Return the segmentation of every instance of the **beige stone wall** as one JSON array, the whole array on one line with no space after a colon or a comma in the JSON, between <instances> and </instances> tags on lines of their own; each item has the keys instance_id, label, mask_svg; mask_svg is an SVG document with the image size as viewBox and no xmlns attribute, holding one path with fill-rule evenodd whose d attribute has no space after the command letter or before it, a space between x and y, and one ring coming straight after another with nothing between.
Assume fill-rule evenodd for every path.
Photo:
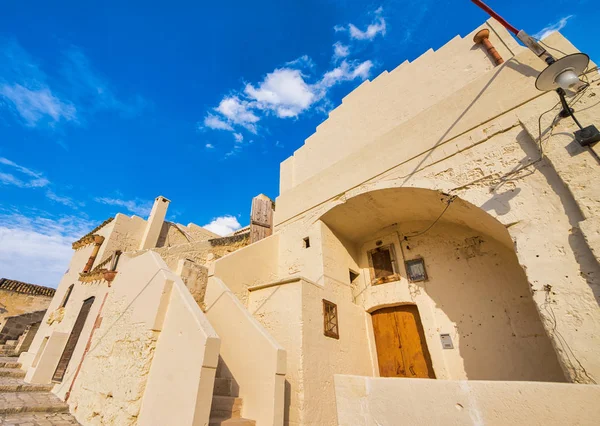
<instances>
[{"instance_id":1,"label":"beige stone wall","mask_svg":"<svg viewBox=\"0 0 600 426\"><path fill-rule=\"evenodd\" d=\"M100 312L101 324L95 331L68 401L73 413L81 424L108 424L123 425L163 423L158 416L171 420L176 424L190 424L195 415L203 414L197 424L207 422L211 399L205 390L212 390L218 355L218 338L206 320L195 302L179 277L167 269L161 258L153 252L141 252L133 255L124 255L117 277L113 282ZM204 347L212 345L209 359L204 357ZM201 406L197 407L200 388L204 389ZM199 374L206 364L213 372ZM153 366L156 354L160 353L159 366ZM151 380L152 388L149 396L144 393ZM216 340L216 346L208 341L209 337ZM172 383L173 377L180 377Z\"/></svg>"},{"instance_id":2,"label":"beige stone wall","mask_svg":"<svg viewBox=\"0 0 600 426\"><path fill-rule=\"evenodd\" d=\"M426 234L404 241L398 240L398 235L411 235L427 228L431 222L408 222L382 232L361 246L360 263L363 278L354 289L356 302L370 312L382 307L408 303L418 305L436 377L440 379L560 381L565 380L552 345L544 329L529 289L529 284L513 250L485 235L464 227L443 223L439 224ZM367 252L376 246L376 241L394 245L401 273L401 280L384 284L370 285ZM405 260L424 258L428 281L411 283L407 280L403 264ZM441 349L440 333L449 333L455 349L449 350Z\"/></svg>"},{"instance_id":3,"label":"beige stone wall","mask_svg":"<svg viewBox=\"0 0 600 426\"><path fill-rule=\"evenodd\" d=\"M490 40L506 60L525 49L521 48L503 27L491 19L483 25L464 37L457 36L445 44L435 52L430 49L411 63L406 61L390 72L385 71L372 81L366 81L344 98L342 104L329 113L329 118L319 125L316 132L307 139L304 145L295 152L294 156L282 163L281 176L281 194L315 176L343 158L365 147L390 130L403 123L495 68L484 48L473 46L473 35L482 28L490 29Z\"/></svg>"},{"instance_id":4,"label":"beige stone wall","mask_svg":"<svg viewBox=\"0 0 600 426\"><path fill-rule=\"evenodd\" d=\"M214 276L210 277L206 297L206 316L222 340L221 344L220 355L228 372L239 389L239 396L243 398L242 417L255 420L257 424L274 425L282 425L284 421L285 391L285 379L287 371L287 352L272 335L248 311L238 298L221 279Z\"/></svg>"},{"instance_id":5,"label":"beige stone wall","mask_svg":"<svg viewBox=\"0 0 600 426\"><path fill-rule=\"evenodd\" d=\"M209 271L209 275L213 275L221 279L236 296L245 303L247 299L247 289L258 284L262 284L277 280L278 276L278 263L279 237L274 235L257 242L225 256L217 260L211 267Z\"/></svg>"},{"instance_id":6,"label":"beige stone wall","mask_svg":"<svg viewBox=\"0 0 600 426\"><path fill-rule=\"evenodd\" d=\"M13 292L13 291L0 290L0 328L1 330L5 318L13 316L20 315L24 313L33 312L46 309L52 299L51 297Z\"/></svg>"},{"instance_id":7,"label":"beige stone wall","mask_svg":"<svg viewBox=\"0 0 600 426\"><path fill-rule=\"evenodd\" d=\"M401 380L337 375L335 379L336 396L339 426L363 426L407 424L434 425L444 424L453 425L539 425L560 426L569 424L586 425L595 425L600 414L597 402L600 397L600 386L593 385L581 386L570 384L490 381L445 381L421 379L405 379Z\"/></svg>"},{"instance_id":8,"label":"beige stone wall","mask_svg":"<svg viewBox=\"0 0 600 426\"><path fill-rule=\"evenodd\" d=\"M555 106L558 100L554 93L543 94L535 89L532 78L546 65L526 50L500 66L477 77L463 87L412 117L398 123L386 133L349 153L339 149L324 154L308 142L303 149L312 156L304 161L307 165L329 161L331 166L299 182L295 181L277 200L276 229L280 234L280 245L290 248L290 255L280 259L280 280L288 274L289 265L299 265L292 274L309 274L318 281L321 260L305 261L295 246L315 222L335 206L347 204L351 208L355 196L386 188L427 188L458 196L469 204L453 203L443 219L481 232L516 250L518 262L524 269L535 305L569 380L586 383L598 381L600 366L593 354L597 351L600 319L598 281L600 274L598 263L597 213L600 209L600 170L591 152L578 146L571 133L577 129L569 119L552 122L559 108L543 116L538 130L538 119L543 112ZM372 202L373 214L353 217L360 222L344 231L354 237L392 225L400 220L435 221L448 197L439 193L438 203L425 197L405 198L396 209L402 217L394 219L389 215L379 216L378 199ZM586 123L596 122L600 116L600 108L594 100L599 93L597 72L588 76L594 83L577 101L575 108ZM577 50L557 32L545 41L566 54ZM299 157L295 157L292 165L286 160L281 173L300 167ZM540 129L543 135L544 157L540 153L537 139ZM340 134L330 136L331 146L345 139ZM344 122L349 133L355 130L351 122ZM365 123L365 131L379 131ZM295 236L288 242L282 233ZM479 209L489 215L474 214Z\"/></svg>"}]
</instances>

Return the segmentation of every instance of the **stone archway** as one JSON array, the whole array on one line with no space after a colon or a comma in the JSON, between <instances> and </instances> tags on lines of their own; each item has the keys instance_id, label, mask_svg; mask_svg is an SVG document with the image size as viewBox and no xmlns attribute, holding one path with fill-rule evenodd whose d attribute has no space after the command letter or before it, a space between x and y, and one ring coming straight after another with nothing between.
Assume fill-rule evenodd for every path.
<instances>
[{"instance_id":1,"label":"stone archway","mask_svg":"<svg viewBox=\"0 0 600 426\"><path fill-rule=\"evenodd\" d=\"M419 306L436 371L446 370L439 378L463 378L487 380L522 380L563 381L564 377L551 342L546 333L530 291L527 278L517 259L512 240L505 226L489 214L465 200L433 190L420 188L387 187L363 192L340 200L319 217L341 241L345 241L363 271L364 287L355 292L355 300L369 311L402 303L413 303ZM397 248L389 251L395 254L400 278L381 285L370 278L369 251L378 246L389 246ZM410 282L404 261L423 258L429 277L426 282ZM451 334L455 345L454 351L442 350L440 344L441 334Z\"/></svg>"}]
</instances>

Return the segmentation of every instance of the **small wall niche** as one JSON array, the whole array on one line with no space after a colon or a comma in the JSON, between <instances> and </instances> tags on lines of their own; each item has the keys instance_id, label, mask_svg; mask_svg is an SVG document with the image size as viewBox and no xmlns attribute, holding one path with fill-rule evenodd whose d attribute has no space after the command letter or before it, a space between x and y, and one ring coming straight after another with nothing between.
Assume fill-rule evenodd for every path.
<instances>
[{"instance_id":1,"label":"small wall niche","mask_svg":"<svg viewBox=\"0 0 600 426\"><path fill-rule=\"evenodd\" d=\"M310 246L310 239L309 237L305 237L303 240L303 248L309 248Z\"/></svg>"},{"instance_id":2,"label":"small wall niche","mask_svg":"<svg viewBox=\"0 0 600 426\"><path fill-rule=\"evenodd\" d=\"M359 277L359 273L354 271L350 269L349 272L349 276L350 282L351 284L355 284L356 279Z\"/></svg>"}]
</instances>

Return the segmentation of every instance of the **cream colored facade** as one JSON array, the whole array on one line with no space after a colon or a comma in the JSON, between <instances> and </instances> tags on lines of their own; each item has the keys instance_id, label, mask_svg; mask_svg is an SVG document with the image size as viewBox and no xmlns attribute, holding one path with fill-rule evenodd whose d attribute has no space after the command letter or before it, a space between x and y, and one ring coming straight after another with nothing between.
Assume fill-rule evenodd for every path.
<instances>
[{"instance_id":1,"label":"cream colored facade","mask_svg":"<svg viewBox=\"0 0 600 426\"><path fill-rule=\"evenodd\" d=\"M91 236L78 248L48 310L48 319L59 308L70 285L75 287L57 322L45 321L29 351L21 357L29 382L50 382L84 299L95 298L63 380L53 390L68 401L81 424L207 424L215 412L213 388L224 379L232 382L243 405L238 414L261 425L397 425L400 419L419 424L562 424L565 418L576 424L593 424L600 413L596 403L600 373L600 166L597 148L581 148L573 138L574 124L568 119L557 120L556 94L536 91L534 81L544 64L491 19L478 29L364 84L351 93L294 155L282 163L273 235L252 244L238 237L222 240L194 225L182 226L164 222L168 200L158 197L149 220L119 215L92 234L103 237L93 264L96 268L117 250L122 252L115 269L80 280L82 271L95 249ZM434 379L382 378L372 314L385 307L416 305ZM600 125L600 80L597 72L589 72L590 87L572 100L580 122ZM395 274L384 283L375 284L371 251L382 246L392 253ZM496 67L485 52L471 40L480 28L490 29L490 39L506 62ZM324 333L323 300L337 305L337 339ZM578 51L557 32L545 40L556 56ZM406 261L422 259L428 276L422 281L409 281ZM441 339L451 339L452 347L443 347Z\"/></svg>"}]
</instances>

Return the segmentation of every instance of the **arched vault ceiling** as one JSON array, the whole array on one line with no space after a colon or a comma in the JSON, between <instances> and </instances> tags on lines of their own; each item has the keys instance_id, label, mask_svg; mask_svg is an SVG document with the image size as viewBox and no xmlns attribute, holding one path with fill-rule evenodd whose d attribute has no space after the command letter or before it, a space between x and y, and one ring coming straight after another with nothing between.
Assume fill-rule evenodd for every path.
<instances>
[{"instance_id":1,"label":"arched vault ceiling","mask_svg":"<svg viewBox=\"0 0 600 426\"><path fill-rule=\"evenodd\" d=\"M435 221L446 207L449 197L437 191L419 188L388 188L365 193L351 198L327 211L320 219L340 236L355 242L362 242L381 229L396 224L417 221ZM439 222L452 223L470 228L480 233L491 237L512 248L513 244L505 227L493 217L481 209L459 198L455 198Z\"/></svg>"}]
</instances>

